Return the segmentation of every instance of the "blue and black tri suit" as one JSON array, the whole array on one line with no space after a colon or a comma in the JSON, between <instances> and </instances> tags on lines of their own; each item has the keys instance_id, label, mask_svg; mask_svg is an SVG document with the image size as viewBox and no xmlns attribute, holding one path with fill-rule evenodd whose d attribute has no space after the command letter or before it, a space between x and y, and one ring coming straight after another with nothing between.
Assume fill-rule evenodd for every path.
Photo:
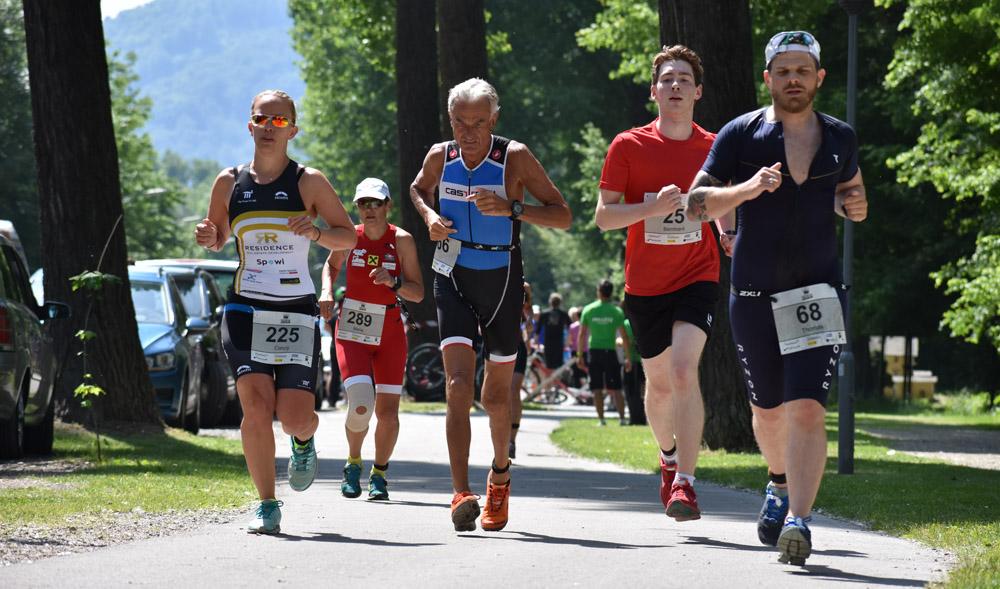
<instances>
[{"instance_id":1,"label":"blue and black tri suit","mask_svg":"<svg viewBox=\"0 0 1000 589\"><path fill-rule=\"evenodd\" d=\"M477 187L490 190L507 199L505 180L509 139L492 135L490 149L483 161L470 170L463 161L459 145L454 140L445 146L444 163L438 191L441 217L451 221L456 233L449 236L463 243L450 278L438 273L435 277L434 290L440 328L441 348L453 344L472 345L478 331L482 333L489 359L494 362L513 362L516 357L520 335L519 327L523 298L523 274L519 240L520 222L506 217L483 215L473 202L465 200Z\"/></svg>"},{"instance_id":2,"label":"blue and black tri suit","mask_svg":"<svg viewBox=\"0 0 1000 589\"><path fill-rule=\"evenodd\" d=\"M821 113L814 113L822 128L821 144L811 163L807 180L799 186L791 177L786 159L782 123L766 121L765 108L741 116L727 123L717 136L702 170L724 183L739 184L751 178L762 168L781 162L783 179L779 188L772 193L765 192L737 208L737 234L732 259L730 312L733 335L742 367L750 401L760 408L774 408L790 400L811 398L825 404L840 351L838 346L821 347L782 356L779 349L769 294L824 282L838 287L843 283L837 250L835 203L836 186L853 178L858 170L857 140L854 130L844 122ZM842 303L844 290L838 288Z\"/></svg>"}]
</instances>

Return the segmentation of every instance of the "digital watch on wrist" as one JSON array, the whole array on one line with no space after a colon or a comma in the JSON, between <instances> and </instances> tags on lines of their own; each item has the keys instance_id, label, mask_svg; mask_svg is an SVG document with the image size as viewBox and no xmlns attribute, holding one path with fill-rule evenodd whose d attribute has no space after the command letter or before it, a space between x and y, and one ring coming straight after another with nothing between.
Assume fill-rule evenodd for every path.
<instances>
[{"instance_id":1,"label":"digital watch on wrist","mask_svg":"<svg viewBox=\"0 0 1000 589\"><path fill-rule=\"evenodd\" d=\"M510 204L510 208L511 212L509 218L512 220L516 220L523 214L524 206L522 202L518 200L513 200Z\"/></svg>"}]
</instances>

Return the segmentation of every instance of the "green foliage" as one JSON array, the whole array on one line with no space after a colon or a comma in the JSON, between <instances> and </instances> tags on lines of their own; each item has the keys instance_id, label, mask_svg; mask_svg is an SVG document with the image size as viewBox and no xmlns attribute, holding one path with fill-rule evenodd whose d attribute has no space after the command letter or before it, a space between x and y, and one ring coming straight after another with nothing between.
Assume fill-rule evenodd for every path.
<instances>
[{"instance_id":1,"label":"green foliage","mask_svg":"<svg viewBox=\"0 0 1000 589\"><path fill-rule=\"evenodd\" d=\"M623 78L631 80L640 85L648 86L651 80L650 59L659 45L659 19L656 4L650 0L635 2L628 0L601 0L601 4L604 8L596 17L593 23L579 30L577 34L578 44L590 51L607 49L617 53L620 59L617 69L608 74L613 79Z\"/></svg>"},{"instance_id":2,"label":"green foliage","mask_svg":"<svg viewBox=\"0 0 1000 589\"><path fill-rule=\"evenodd\" d=\"M193 251L189 230L177 222L182 193L182 187L157 168L158 158L148 133L142 131L149 119L153 100L139 95L136 85L138 78L133 71L136 56L130 53L122 58L118 52L112 52L108 55L110 84L112 95L112 110L119 161L119 171L125 219L125 228L129 254L135 259L163 257L180 257Z\"/></svg>"},{"instance_id":3,"label":"green foliage","mask_svg":"<svg viewBox=\"0 0 1000 589\"><path fill-rule=\"evenodd\" d=\"M90 296L99 296L104 287L108 284L116 284L121 282L121 278L115 275L96 271L85 271L77 275L70 277L71 288L74 292L81 290L85 292Z\"/></svg>"},{"instance_id":4,"label":"green foliage","mask_svg":"<svg viewBox=\"0 0 1000 589\"><path fill-rule=\"evenodd\" d=\"M308 83L299 118L300 135L294 140L307 155L309 163L324 172L341 195L350 195L358 182L368 176L380 177L389 184L393 194L403 194L397 183L396 129L394 67L394 2L383 0L372 2L290 0L288 6L295 25L291 32L294 47L303 58L299 64L303 77Z\"/></svg>"},{"instance_id":5,"label":"green foliage","mask_svg":"<svg viewBox=\"0 0 1000 589\"><path fill-rule=\"evenodd\" d=\"M913 91L912 114L924 122L917 143L888 161L897 171L900 181L912 187L930 183L944 198L972 202L975 214L960 221L959 229L976 236L975 252L952 261L933 274L936 285L957 296L941 322L954 335L975 343L986 338L1000 352L1000 231L997 227L1000 220L1000 107L995 98L1000 79L1000 0L915 0L907 3L900 27L902 32L884 84L889 91ZM894 6L896 0L879 0L880 6Z\"/></svg>"},{"instance_id":6,"label":"green foliage","mask_svg":"<svg viewBox=\"0 0 1000 589\"><path fill-rule=\"evenodd\" d=\"M24 246L29 263L37 266L40 261L40 234L38 201L36 189L36 174L32 136L32 113L29 91L21 0L0 0L0 103L3 107L0 111L0 176L3 182L3 188L0 192L0 218L13 221Z\"/></svg>"}]
</instances>

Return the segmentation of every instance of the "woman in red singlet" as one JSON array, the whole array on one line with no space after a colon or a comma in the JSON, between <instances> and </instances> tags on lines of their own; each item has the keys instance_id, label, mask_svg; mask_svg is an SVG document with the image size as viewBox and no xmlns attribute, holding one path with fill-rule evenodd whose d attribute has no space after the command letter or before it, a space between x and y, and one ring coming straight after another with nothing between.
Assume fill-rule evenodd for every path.
<instances>
[{"instance_id":1,"label":"woman in red singlet","mask_svg":"<svg viewBox=\"0 0 1000 589\"><path fill-rule=\"evenodd\" d=\"M354 498L361 495L361 450L373 411L377 419L375 435L375 460L369 477L368 498L374 500L388 500L386 472L399 431L398 412L407 352L407 345L397 296L419 303L425 294L414 238L407 232L387 222L391 201L388 186L379 179L367 178L358 185L354 199L361 221L356 227L357 243L353 250L331 251L323 271L323 288L319 303L323 318L331 317L334 303L333 284L341 268L346 268L346 289L335 330L337 355L348 405L346 428L349 451L341 491L344 496Z\"/></svg>"}]
</instances>

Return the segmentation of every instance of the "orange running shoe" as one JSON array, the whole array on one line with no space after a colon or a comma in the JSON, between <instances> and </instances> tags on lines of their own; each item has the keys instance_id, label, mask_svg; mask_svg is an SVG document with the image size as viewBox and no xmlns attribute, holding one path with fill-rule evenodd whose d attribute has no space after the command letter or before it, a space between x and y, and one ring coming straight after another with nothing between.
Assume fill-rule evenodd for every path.
<instances>
[{"instance_id":1,"label":"orange running shoe","mask_svg":"<svg viewBox=\"0 0 1000 589\"><path fill-rule=\"evenodd\" d=\"M671 491L677 470L677 466L676 462L666 463L661 455L660 460L661 475L660 490L660 497L664 508L667 508L671 495Z\"/></svg>"},{"instance_id":2,"label":"orange running shoe","mask_svg":"<svg viewBox=\"0 0 1000 589\"><path fill-rule=\"evenodd\" d=\"M697 499L692 485L685 480L682 480L673 484L671 488L670 499L666 508L666 515L680 522L700 519L700 511L697 503Z\"/></svg>"},{"instance_id":3,"label":"orange running shoe","mask_svg":"<svg viewBox=\"0 0 1000 589\"><path fill-rule=\"evenodd\" d=\"M455 493L451 502L451 517L454 525L455 531L459 532L476 531L476 520L481 512L478 503L479 496L473 494L470 492L464 491Z\"/></svg>"},{"instance_id":4,"label":"orange running shoe","mask_svg":"<svg viewBox=\"0 0 1000 589\"><path fill-rule=\"evenodd\" d=\"M486 499L481 524L484 531L500 531L507 525L508 519L508 502L510 490L510 482L503 485L495 485L488 481Z\"/></svg>"}]
</instances>

